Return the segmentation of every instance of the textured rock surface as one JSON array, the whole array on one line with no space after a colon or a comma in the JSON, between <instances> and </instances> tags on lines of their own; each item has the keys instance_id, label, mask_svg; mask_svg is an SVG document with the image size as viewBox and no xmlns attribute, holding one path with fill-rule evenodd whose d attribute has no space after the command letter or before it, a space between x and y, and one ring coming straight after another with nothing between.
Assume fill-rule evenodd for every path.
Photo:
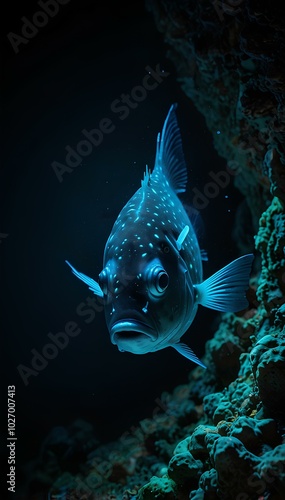
<instances>
[{"instance_id":1,"label":"textured rock surface","mask_svg":"<svg viewBox=\"0 0 285 500\"><path fill-rule=\"evenodd\" d=\"M176 67L178 78L185 93L193 102L205 118L208 128L212 132L215 146L220 155L226 159L228 167L234 176L236 185L246 197L246 202L251 214L253 229L257 230L259 217L266 205L270 193L285 202L285 122L284 99L285 88L284 77L285 70L284 53L284 17L282 13L283 6L275 4L270 5L265 1L241 0L224 2L204 0L198 2L188 1L183 2L175 1L149 0L147 4L149 9L154 15L158 28L163 34L168 47L168 55ZM245 204L238 216L244 219ZM239 239L240 247L251 243Z\"/></svg>"},{"instance_id":2,"label":"textured rock surface","mask_svg":"<svg viewBox=\"0 0 285 500\"><path fill-rule=\"evenodd\" d=\"M249 294L249 308L237 314L224 314L215 336L207 342L203 361L209 368L204 372L199 366L190 373L189 381L174 390L173 394L163 393L151 418L146 419L116 442L90 450L85 463L81 462L76 472L63 471L59 463L53 471L48 463L42 463L36 479L37 487L49 485L51 495L64 491L70 500L79 498L134 500L158 499L197 500L280 500L285 498L284 396L285 392L285 212L285 116L284 15L275 4L257 0L199 1L148 0L147 4L169 47L168 54L176 66L178 78L184 91L204 116L218 152L227 161L227 167L245 198L237 214L236 233L240 249L244 252L253 248L254 238L247 238L250 231L255 232L255 247L261 258L261 268L252 279Z\"/></svg>"}]
</instances>

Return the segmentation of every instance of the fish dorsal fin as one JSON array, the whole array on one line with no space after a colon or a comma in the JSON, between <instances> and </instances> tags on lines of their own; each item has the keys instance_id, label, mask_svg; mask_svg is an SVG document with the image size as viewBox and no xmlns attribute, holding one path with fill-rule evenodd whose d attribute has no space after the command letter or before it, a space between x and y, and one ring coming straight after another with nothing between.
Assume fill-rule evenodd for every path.
<instances>
[{"instance_id":1,"label":"fish dorsal fin","mask_svg":"<svg viewBox=\"0 0 285 500\"><path fill-rule=\"evenodd\" d=\"M172 188L177 193L185 192L187 181L187 172L186 165L182 148L182 143L181 136L175 112L177 104L173 104L170 108L163 127L162 134L158 134L155 167L153 173L159 175L160 172L163 172Z\"/></svg>"},{"instance_id":2,"label":"fish dorsal fin","mask_svg":"<svg viewBox=\"0 0 285 500\"><path fill-rule=\"evenodd\" d=\"M176 244L179 252L181 250L183 243L190 229L188 225L186 225L181 232L178 237L176 241Z\"/></svg>"},{"instance_id":3,"label":"fish dorsal fin","mask_svg":"<svg viewBox=\"0 0 285 500\"><path fill-rule=\"evenodd\" d=\"M247 254L235 260L217 272L202 283L195 285L197 293L197 302L202 305L208 308L224 312L235 312L240 311L248 307L248 302L246 298L246 291L249 286L249 280L252 262L254 258L253 254Z\"/></svg>"},{"instance_id":4,"label":"fish dorsal fin","mask_svg":"<svg viewBox=\"0 0 285 500\"><path fill-rule=\"evenodd\" d=\"M72 270L73 274L78 278L88 285L89 289L96 295L101 297L105 296L99 285L96 281L82 273L77 271L67 260L65 261Z\"/></svg>"},{"instance_id":5,"label":"fish dorsal fin","mask_svg":"<svg viewBox=\"0 0 285 500\"><path fill-rule=\"evenodd\" d=\"M146 189L147 186L149 186L151 175L150 177L150 172L147 165L146 166L146 172L145 170L143 178L141 182L141 187L144 189Z\"/></svg>"},{"instance_id":6,"label":"fish dorsal fin","mask_svg":"<svg viewBox=\"0 0 285 500\"><path fill-rule=\"evenodd\" d=\"M207 368L202 362L195 354L190 347L185 344L181 343L176 343L178 344L172 344L171 347L173 347L175 350L188 359L204 368Z\"/></svg>"}]
</instances>

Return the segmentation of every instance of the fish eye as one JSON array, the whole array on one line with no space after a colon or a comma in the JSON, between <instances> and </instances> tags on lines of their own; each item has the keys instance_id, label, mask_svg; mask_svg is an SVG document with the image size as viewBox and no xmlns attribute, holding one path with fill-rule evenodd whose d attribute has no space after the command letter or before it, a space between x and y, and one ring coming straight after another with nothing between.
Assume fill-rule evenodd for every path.
<instances>
[{"instance_id":1,"label":"fish eye","mask_svg":"<svg viewBox=\"0 0 285 500\"><path fill-rule=\"evenodd\" d=\"M146 282L149 293L154 296L157 297L161 296L167 288L169 284L169 277L168 275L161 265L154 264L148 267L146 274Z\"/></svg>"},{"instance_id":2,"label":"fish eye","mask_svg":"<svg viewBox=\"0 0 285 500\"><path fill-rule=\"evenodd\" d=\"M99 275L98 279L99 285L105 296L108 292L108 276L106 270L104 269Z\"/></svg>"},{"instance_id":3,"label":"fish eye","mask_svg":"<svg viewBox=\"0 0 285 500\"><path fill-rule=\"evenodd\" d=\"M169 281L169 277L167 273L163 270L164 271L160 271L156 279L156 287L158 292L162 292L168 287Z\"/></svg>"}]
</instances>

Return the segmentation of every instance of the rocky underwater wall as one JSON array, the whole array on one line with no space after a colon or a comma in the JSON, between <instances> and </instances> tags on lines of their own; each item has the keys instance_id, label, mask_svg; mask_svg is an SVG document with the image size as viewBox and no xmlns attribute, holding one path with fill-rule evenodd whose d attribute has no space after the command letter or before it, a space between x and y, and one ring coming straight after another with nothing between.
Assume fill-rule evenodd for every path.
<instances>
[{"instance_id":1,"label":"rocky underwater wall","mask_svg":"<svg viewBox=\"0 0 285 500\"><path fill-rule=\"evenodd\" d=\"M280 500L285 498L285 445L284 441L285 397L285 212L285 110L285 25L283 8L265 1L243 0L212 1L208 0L190 1L148 0L147 7L154 15L158 29L162 32L168 47L168 55L175 65L182 88L204 116L218 152L227 161L228 167L239 172L235 177L236 186L246 198L237 211L235 235L241 252L253 250L252 243L246 236L245 225L255 233L255 251L261 255L260 266L250 283L249 308L239 314L225 313L213 338L207 342L204 362L209 368L205 371L198 367L191 372L188 383L176 388L172 394L162 393L153 415L118 441L91 451L79 474L62 473L51 488L50 499L64 490L68 499L128 499L149 500L155 499L228 500ZM48 470L60 471L57 454L47 453L45 467L46 485L54 477ZM70 428L67 432L72 443L74 431ZM82 436L89 434L82 423Z\"/></svg>"}]
</instances>

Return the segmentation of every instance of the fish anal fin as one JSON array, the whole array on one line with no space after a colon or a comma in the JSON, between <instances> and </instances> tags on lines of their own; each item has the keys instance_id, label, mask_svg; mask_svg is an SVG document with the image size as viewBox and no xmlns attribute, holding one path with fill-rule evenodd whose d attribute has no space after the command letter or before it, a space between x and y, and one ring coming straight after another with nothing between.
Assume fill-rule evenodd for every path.
<instances>
[{"instance_id":1,"label":"fish anal fin","mask_svg":"<svg viewBox=\"0 0 285 500\"><path fill-rule=\"evenodd\" d=\"M87 284L90 290L96 295L100 297L104 297L104 294L100 286L96 281L82 273L78 271L66 260L65 262L66 262L71 269L74 275L86 284Z\"/></svg>"},{"instance_id":2,"label":"fish anal fin","mask_svg":"<svg viewBox=\"0 0 285 500\"><path fill-rule=\"evenodd\" d=\"M220 270L200 284L195 285L197 293L197 302L205 307L223 312L237 312L247 308L248 306L248 302L246 298L246 291L249 286L249 280L252 264L254 257L253 253L241 257L235 260Z\"/></svg>"},{"instance_id":3,"label":"fish anal fin","mask_svg":"<svg viewBox=\"0 0 285 500\"><path fill-rule=\"evenodd\" d=\"M190 347L183 343L175 343L177 344L172 344L171 347L172 347L183 356L190 360L191 361L206 369L207 368L202 362L195 354Z\"/></svg>"}]
</instances>

